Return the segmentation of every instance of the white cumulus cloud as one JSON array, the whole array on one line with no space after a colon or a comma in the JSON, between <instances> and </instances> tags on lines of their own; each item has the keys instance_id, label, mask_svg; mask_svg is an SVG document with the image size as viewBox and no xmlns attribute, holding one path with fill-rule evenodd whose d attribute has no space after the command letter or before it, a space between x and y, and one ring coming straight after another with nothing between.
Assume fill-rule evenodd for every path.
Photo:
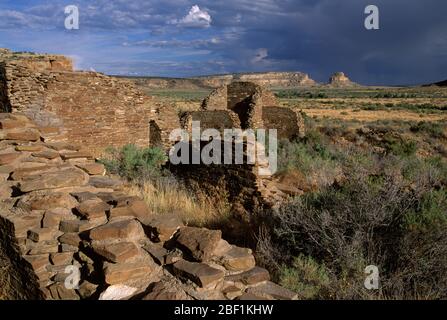
<instances>
[{"instance_id":1,"label":"white cumulus cloud","mask_svg":"<svg viewBox=\"0 0 447 320\"><path fill-rule=\"evenodd\" d=\"M206 28L210 26L212 21L210 14L206 11L201 9L197 4L192 7L187 15L180 19L175 19L170 21L170 24L175 24L179 26L191 28Z\"/></svg>"}]
</instances>

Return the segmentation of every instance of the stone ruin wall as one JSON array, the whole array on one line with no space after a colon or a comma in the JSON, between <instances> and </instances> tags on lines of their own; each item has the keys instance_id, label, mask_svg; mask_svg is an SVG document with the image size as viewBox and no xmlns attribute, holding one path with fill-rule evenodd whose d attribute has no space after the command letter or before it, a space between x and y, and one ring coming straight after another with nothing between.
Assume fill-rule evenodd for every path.
<instances>
[{"instance_id":1,"label":"stone ruin wall","mask_svg":"<svg viewBox=\"0 0 447 320\"><path fill-rule=\"evenodd\" d=\"M300 137L304 137L305 133L304 126L305 128L304 120L302 116L299 111L293 110L289 108L278 107L272 106L263 106L262 109L263 124L265 129L277 129L277 138L291 140Z\"/></svg>"},{"instance_id":2,"label":"stone ruin wall","mask_svg":"<svg viewBox=\"0 0 447 320\"><path fill-rule=\"evenodd\" d=\"M43 134L56 140L67 140L84 145L96 155L100 155L109 146L120 146L131 143L144 147L149 146L149 123L157 103L136 89L131 82L110 77L94 72L74 72L69 58L58 56L18 55L0 55L1 62L0 67L0 100L2 104L2 111L19 112L28 116L41 126Z\"/></svg>"},{"instance_id":3,"label":"stone ruin wall","mask_svg":"<svg viewBox=\"0 0 447 320\"><path fill-rule=\"evenodd\" d=\"M196 300L218 299L223 300L258 300L297 299L296 294L270 281L269 271L257 266L251 249L234 246L223 239L221 231L184 226L181 220L174 214L159 214L151 210L141 198L126 193L126 186L123 181L107 176L103 165L95 162L90 154L80 146L67 142L48 142L42 135L38 126L23 115L7 113L0 115L0 252L2 267L0 271L0 293L7 299L34 299L67 300L91 299ZM71 279L73 267L80 272L79 285L75 286L76 277Z\"/></svg>"}]
</instances>

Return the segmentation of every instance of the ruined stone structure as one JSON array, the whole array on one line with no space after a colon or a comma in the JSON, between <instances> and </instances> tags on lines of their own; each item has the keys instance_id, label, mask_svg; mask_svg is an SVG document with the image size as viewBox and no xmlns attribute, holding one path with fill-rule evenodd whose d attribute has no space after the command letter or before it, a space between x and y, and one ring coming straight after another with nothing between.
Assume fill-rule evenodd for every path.
<instances>
[{"instance_id":1,"label":"ruined stone structure","mask_svg":"<svg viewBox=\"0 0 447 320\"><path fill-rule=\"evenodd\" d=\"M279 107L275 96L263 87L250 82L234 82L229 85L221 87L213 91L202 103L202 110L225 110L228 112L238 114L242 129L256 129L260 128L269 129L278 129L278 139L292 139L299 136L304 136L305 132L303 119L300 113L289 108Z\"/></svg>"},{"instance_id":2,"label":"ruined stone structure","mask_svg":"<svg viewBox=\"0 0 447 320\"><path fill-rule=\"evenodd\" d=\"M250 249L235 246L222 239L221 231L187 227L174 215L158 215L150 210L142 199L126 194L123 181L105 175L104 167L93 160L91 154L75 144L67 142L50 142L42 135L38 126L23 115L2 113L0 117L0 258L3 264L2 269L9 280L1 283L0 292L3 296L12 299L53 299L58 300L99 299L196 300L207 299L296 299L296 294L271 282L268 271L256 266L254 257Z\"/></svg>"},{"instance_id":3,"label":"ruined stone structure","mask_svg":"<svg viewBox=\"0 0 447 320\"><path fill-rule=\"evenodd\" d=\"M62 56L15 53L3 50L0 54L0 109L4 112L20 112L28 116L41 126L44 136L56 140L66 140L84 145L97 156L108 146L121 146L128 143L133 143L140 146L149 146L149 124L151 116L157 107L157 102L140 92L128 81L117 79L93 72L79 72L73 71L72 62L67 58Z\"/></svg>"},{"instance_id":4,"label":"ruined stone structure","mask_svg":"<svg viewBox=\"0 0 447 320\"><path fill-rule=\"evenodd\" d=\"M251 82L234 82L216 89L204 100L200 111L186 112L180 115L179 121L172 121L172 115L168 112L159 112L159 118L155 122L161 124L157 127L162 132L169 132L171 128L178 126L186 130L191 138L192 121L200 121L200 132L210 128L219 130L222 138L224 129L276 129L278 139L291 139L304 136L305 132L303 118L300 113L288 108L280 107L274 95L263 87ZM252 164L236 164L233 157L232 164L218 165L203 164L171 165L170 169L188 185L194 190L205 191L212 196L226 194L229 202L233 204L233 213L238 220L250 225L250 213L259 208L270 207L275 203L291 195L301 194L301 190L284 186L274 180L268 169L268 162L264 159L258 159ZM223 155L224 143L231 143L234 151L238 142L234 141L219 141ZM164 136L162 145L167 149L171 147L173 143ZM199 152L207 145L209 141L202 141ZM261 144L257 143L255 148L265 148ZM243 143L242 150L247 151L247 146ZM193 152L190 147L189 155Z\"/></svg>"},{"instance_id":5,"label":"ruined stone structure","mask_svg":"<svg viewBox=\"0 0 447 320\"><path fill-rule=\"evenodd\" d=\"M0 245L1 271L7 270L8 281L0 282L0 295L17 299L288 299L294 299L296 295L269 281L269 272L256 266L251 250L232 245L222 239L220 231L186 227L175 215L162 216L150 211L142 199L126 194L123 181L105 175L104 167L93 159L109 146L121 146L131 143L141 146L159 146L168 149L173 145L168 136L173 129L190 128L193 121L201 121L201 129L214 128L221 130L228 128L254 129L281 126L280 137L291 138L304 133L298 114L278 107L273 95L254 83L237 82L216 90L204 101L202 110L180 114L175 110L141 93L129 82L92 72L73 71L71 60L61 56L15 53L0 49L0 128ZM237 219L250 223L249 211L285 195L269 176L259 177L259 170L267 166L262 159L253 164L220 166L193 165L170 168L188 184L214 192L228 192ZM80 286L71 290L65 281L73 282L73 268L80 271Z\"/></svg>"}]
</instances>

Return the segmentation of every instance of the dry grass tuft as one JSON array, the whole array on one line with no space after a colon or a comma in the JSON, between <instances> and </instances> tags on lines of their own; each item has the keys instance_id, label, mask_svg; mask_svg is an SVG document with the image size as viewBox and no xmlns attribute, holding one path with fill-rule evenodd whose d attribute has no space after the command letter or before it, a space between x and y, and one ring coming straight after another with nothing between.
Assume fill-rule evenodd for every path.
<instances>
[{"instance_id":1,"label":"dry grass tuft","mask_svg":"<svg viewBox=\"0 0 447 320\"><path fill-rule=\"evenodd\" d=\"M147 180L140 184L131 184L126 190L129 194L138 196L144 199L153 213L156 215L174 213L178 214L185 224L195 226L205 227L210 226L219 225L225 221L230 217L230 206L224 196L219 199L214 198L212 199L204 194L200 195L194 194L181 185L173 179L158 179L154 181Z\"/></svg>"}]
</instances>

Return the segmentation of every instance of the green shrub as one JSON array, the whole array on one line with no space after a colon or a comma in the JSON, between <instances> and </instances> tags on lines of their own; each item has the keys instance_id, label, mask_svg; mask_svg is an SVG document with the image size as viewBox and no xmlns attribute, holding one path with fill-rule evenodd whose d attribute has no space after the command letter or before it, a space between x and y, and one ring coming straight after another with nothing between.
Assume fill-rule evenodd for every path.
<instances>
[{"instance_id":1,"label":"green shrub","mask_svg":"<svg viewBox=\"0 0 447 320\"><path fill-rule=\"evenodd\" d=\"M268 238L259 236L258 252L261 261L271 268L272 273L276 274L281 283L298 292L303 297L312 298L357 299L386 298L399 299L435 299L447 297L447 199L445 187L438 190L434 187L441 182L429 180L405 182L393 174L363 175L354 172L343 186L332 186L290 201L268 213L269 218L268 223L272 228ZM364 288L364 268L371 264L379 267L381 291L369 291ZM430 176L429 172L419 172L418 176ZM420 166L420 170L431 170Z\"/></svg>"},{"instance_id":2,"label":"green shrub","mask_svg":"<svg viewBox=\"0 0 447 320\"><path fill-rule=\"evenodd\" d=\"M320 299L328 298L328 288L330 285L330 278L328 271L324 265L321 265L312 258L301 255L293 259L292 265L290 267L284 266L280 272L280 284L289 289L298 293L301 299Z\"/></svg>"},{"instance_id":3,"label":"green shrub","mask_svg":"<svg viewBox=\"0 0 447 320\"><path fill-rule=\"evenodd\" d=\"M411 230L417 230L429 232L433 230L447 225L447 189L441 189L439 190L433 190L423 195L416 209L406 214L405 219L405 226Z\"/></svg>"},{"instance_id":4,"label":"green shrub","mask_svg":"<svg viewBox=\"0 0 447 320\"><path fill-rule=\"evenodd\" d=\"M445 138L445 132L444 134L445 127L446 126L438 122L431 122L421 121L416 124L410 127L410 131L417 133L423 132L428 133L431 137L436 138Z\"/></svg>"},{"instance_id":5,"label":"green shrub","mask_svg":"<svg viewBox=\"0 0 447 320\"><path fill-rule=\"evenodd\" d=\"M101 161L109 172L116 174L118 174L131 180L136 179L160 175L162 167L167 161L167 157L163 150L159 148L139 148L132 144L128 144L119 149L113 148L109 148L107 151L109 156L101 160Z\"/></svg>"},{"instance_id":6,"label":"green shrub","mask_svg":"<svg viewBox=\"0 0 447 320\"><path fill-rule=\"evenodd\" d=\"M401 137L396 137L391 134L386 134L383 138L383 143L386 150L391 153L395 155L402 156L411 156L415 154L417 150L418 146L416 141L410 140L405 140Z\"/></svg>"}]
</instances>

